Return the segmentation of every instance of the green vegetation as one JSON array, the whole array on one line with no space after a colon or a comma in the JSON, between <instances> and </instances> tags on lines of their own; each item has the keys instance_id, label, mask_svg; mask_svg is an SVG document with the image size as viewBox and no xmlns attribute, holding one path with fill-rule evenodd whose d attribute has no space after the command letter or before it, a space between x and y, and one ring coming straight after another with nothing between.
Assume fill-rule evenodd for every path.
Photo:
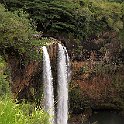
<instances>
[{"instance_id":1,"label":"green vegetation","mask_svg":"<svg viewBox=\"0 0 124 124\"><path fill-rule=\"evenodd\" d=\"M74 54L74 58L79 58L78 56L82 53L84 56L85 51L93 50L97 50L100 54L104 54L104 52L101 52L101 49L106 49L105 47L109 43L113 43L113 39L110 39L105 36L108 32L113 38L112 34L116 34L116 40L118 43L119 41L121 46L124 45L123 38L124 40L124 30L123 26L124 18L124 2L120 2L105 0L52 0L17 0L19 1L11 0L6 0L2 1L0 2L6 5L5 6L8 10L13 11L17 11L21 9L23 9L23 11L28 13L33 22L36 26L36 30L42 32L42 36L53 37L62 41L67 47L69 46L71 50ZM99 40L97 41L95 43L95 40ZM120 52L123 48L122 46ZM86 55L87 57L87 52Z\"/></svg>"},{"instance_id":2,"label":"green vegetation","mask_svg":"<svg viewBox=\"0 0 124 124\"><path fill-rule=\"evenodd\" d=\"M0 123L5 124L11 123L13 124L20 123L29 124L38 124L40 123L47 124L48 119L48 115L42 110L31 110L30 114L30 110L25 113L23 110L24 108L10 100L5 101L5 99L8 95L11 99L11 87L13 83L11 79L12 75L18 83L19 80L28 83L24 94L20 94L20 98L33 97L33 104L36 95L38 98L38 103L41 104L41 99L38 91L38 87L40 90L41 82L41 67L35 74L31 71L36 68L31 67L37 65L34 60L40 61L42 56L41 53L41 46L54 42L54 41L51 37L55 38L63 42L67 48L72 61L87 62L80 67L76 74L73 75L73 81L71 82L72 88L70 85L70 99L71 103L70 106L72 111L82 110L86 107L90 107L95 108L98 104L98 109L100 105L104 105L115 108L124 109L124 83L124 75L123 71L124 65L124 4L123 0L0 0L0 11L0 100ZM25 87L25 83L24 86L22 85L21 93ZM14 62L9 59L17 60L19 62ZM15 72L19 70L19 75ZM73 87L73 83L78 83ZM33 86L35 93L31 89ZM8 63L11 63L8 67ZM13 68L10 69L9 66ZM79 83L81 85L76 85ZM24 80L28 80L27 82Z\"/></svg>"},{"instance_id":3,"label":"green vegetation","mask_svg":"<svg viewBox=\"0 0 124 124\"><path fill-rule=\"evenodd\" d=\"M36 59L38 53L37 52L37 46L42 46L48 41L47 38L42 40L42 39L40 40L35 38L34 35L40 35L37 31L36 33L35 26L31 24L33 23L28 18L28 14L25 13L21 10L16 11L12 12L9 11L5 9L3 5L0 4L0 48L1 56L2 54L5 58L7 55L9 50L9 53L14 52L21 55L26 55L27 59L30 58Z\"/></svg>"},{"instance_id":4,"label":"green vegetation","mask_svg":"<svg viewBox=\"0 0 124 124\"><path fill-rule=\"evenodd\" d=\"M122 16L123 16L122 10L123 8L121 3L102 1L104 0L98 1L84 0L77 1L79 0L33 0L35 1L28 0L18 1L8 0L3 1L5 2L7 8L12 11L15 10L19 10L17 9L22 8L29 13L30 17L36 22L38 31L42 31L44 34L48 34L52 36L58 36L58 34L64 35L64 36L69 38L70 34L71 35L75 38L82 40L85 40L94 35L96 35L100 33L101 32L109 30L114 30L118 32L123 28Z\"/></svg>"},{"instance_id":5,"label":"green vegetation","mask_svg":"<svg viewBox=\"0 0 124 124\"><path fill-rule=\"evenodd\" d=\"M9 54L13 54L17 56L16 57L24 55L28 56L27 57L26 61L29 59L36 59L37 50L35 47L39 45L40 46L44 45L48 40L47 39L37 40L33 38L33 34L37 33L36 32L32 27L31 23L30 25L30 20L28 19L26 14L22 11L16 11L12 13L5 9L3 5L0 4L0 56L0 105L0 124L49 124L48 119L49 121L49 115L41 109L32 109L31 108L28 102L28 104L16 104L11 93L11 88L12 82L10 76L11 76L10 72L12 72L8 68L8 63L7 63Z\"/></svg>"},{"instance_id":6,"label":"green vegetation","mask_svg":"<svg viewBox=\"0 0 124 124\"><path fill-rule=\"evenodd\" d=\"M33 31L31 28L31 26L28 19L27 20L23 12L19 11L14 13L12 13L8 11L1 5L0 6L0 47L2 50L7 48L14 47L14 49L18 49L19 52L23 53L28 49L30 48L31 40L30 42L31 36L31 35Z\"/></svg>"},{"instance_id":7,"label":"green vegetation","mask_svg":"<svg viewBox=\"0 0 124 124\"><path fill-rule=\"evenodd\" d=\"M2 57L0 55L0 100L2 97L2 99L8 96L9 94L10 96L11 91L10 93L9 79L8 75L6 71L6 63Z\"/></svg>"},{"instance_id":8,"label":"green vegetation","mask_svg":"<svg viewBox=\"0 0 124 124\"><path fill-rule=\"evenodd\" d=\"M0 101L0 124L49 124L48 119L49 117L47 113L46 113L42 110L33 110L31 113L30 111L30 107L27 107L30 105L25 105L27 104L21 106L21 105L15 103L11 100L10 99L6 99L2 101Z\"/></svg>"},{"instance_id":9,"label":"green vegetation","mask_svg":"<svg viewBox=\"0 0 124 124\"><path fill-rule=\"evenodd\" d=\"M29 103L25 104L25 103L18 104L14 102L16 100L12 99L12 96L10 88L10 82L11 82L9 78L11 76L7 75L9 74L7 67L7 65L2 56L0 56L0 124L49 124L48 119L49 121L49 115L42 109L38 109L34 106Z\"/></svg>"},{"instance_id":10,"label":"green vegetation","mask_svg":"<svg viewBox=\"0 0 124 124\"><path fill-rule=\"evenodd\" d=\"M49 115L41 109L36 109L35 106L28 104L30 103L25 104L21 103L22 104L16 104L12 98L11 90L10 89L10 81L7 68L6 63L2 57L0 55L0 124L49 124L48 119L49 121Z\"/></svg>"}]
</instances>

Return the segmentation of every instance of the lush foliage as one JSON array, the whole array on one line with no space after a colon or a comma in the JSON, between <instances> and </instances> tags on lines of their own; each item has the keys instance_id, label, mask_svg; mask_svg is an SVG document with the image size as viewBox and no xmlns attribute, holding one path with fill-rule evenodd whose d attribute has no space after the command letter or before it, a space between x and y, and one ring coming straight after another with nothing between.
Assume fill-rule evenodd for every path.
<instances>
[{"instance_id":1,"label":"lush foliage","mask_svg":"<svg viewBox=\"0 0 124 124\"><path fill-rule=\"evenodd\" d=\"M49 40L45 39L44 41L44 39L38 40L40 39L36 38L40 36L40 33L38 33L34 30L36 29L34 25L32 25L31 20L28 19L28 14L25 13L21 10L16 11L12 12L11 12L7 10L0 4L0 51L2 56L2 53L4 57L8 57L7 56L6 54L14 52L21 55L25 54L27 58L31 58L36 59L38 53L37 50L37 46L42 46Z\"/></svg>"},{"instance_id":2,"label":"lush foliage","mask_svg":"<svg viewBox=\"0 0 124 124\"><path fill-rule=\"evenodd\" d=\"M11 93L10 88L10 81L9 77L10 75L8 71L6 62L4 61L8 61L9 55L14 55L17 57L22 56L26 56L26 61L27 59L32 57L34 59L39 51L37 52L37 47L40 47L45 44L48 40L46 39L37 40L34 33L38 33L35 31L35 27L32 26L30 22L32 22L28 19L28 15L23 12L22 10L11 12L5 9L3 5L0 4L0 56L1 54L0 58L0 123L3 124L49 124L48 119L49 121L49 117L48 114L41 109L29 109L32 108L27 106L30 106L25 104L23 105L17 104L10 99L11 98L10 93ZM39 35L40 34L36 34L38 37Z\"/></svg>"},{"instance_id":3,"label":"lush foliage","mask_svg":"<svg viewBox=\"0 0 124 124\"><path fill-rule=\"evenodd\" d=\"M4 49L8 47L14 47L14 48L19 50L20 52L24 53L26 49L28 49L31 43L30 44L31 40L30 42L31 35L33 31L32 32L31 26L28 19L27 20L23 12L22 11L15 13L17 12L13 13L12 13L8 11L1 5L0 6L0 47L1 49L5 48Z\"/></svg>"},{"instance_id":4,"label":"lush foliage","mask_svg":"<svg viewBox=\"0 0 124 124\"><path fill-rule=\"evenodd\" d=\"M80 0L81 1L73 0L33 0L35 1L29 0L18 1L12 0L6 0L5 2L7 6L10 10L17 10L18 8L22 8L29 13L31 18L36 22L37 26L37 30L42 31L46 34L46 33L52 36L56 36L58 34L65 35L66 33L66 37L71 35L76 38L84 40L89 38L89 36L96 35L101 32L108 30L114 30L118 32L119 30L123 28L122 15L123 17L122 8L122 4L114 2L109 2L101 0L102 1Z\"/></svg>"},{"instance_id":5,"label":"lush foliage","mask_svg":"<svg viewBox=\"0 0 124 124\"><path fill-rule=\"evenodd\" d=\"M9 78L6 71L5 72L6 68L6 64L3 58L0 56L0 98L4 98L9 95L10 95L10 89L9 82Z\"/></svg>"},{"instance_id":6,"label":"lush foliage","mask_svg":"<svg viewBox=\"0 0 124 124\"><path fill-rule=\"evenodd\" d=\"M66 39L65 41L69 40L71 46L70 50L73 55L73 50L76 54L76 56L84 56L84 53L87 49L87 56L90 55L90 50L94 50L100 53L103 59L105 55L110 61L104 59L101 65L98 62L98 67L91 71L94 71L91 74L106 75L106 80L104 81L105 78L100 78L101 86L99 86L99 82L97 80L97 91L93 81L91 86L87 82L83 83L85 87L81 89L78 87L74 87L70 92L70 98L71 102L70 106L73 111L81 109L84 107L90 106L92 107L95 103L100 102L104 103L109 103L116 106L123 106L123 93L124 89L123 80L123 71L119 71L119 68L123 69L123 62L117 59L123 59L124 63L124 46L124 4L123 0L2 0L1 3L3 3L8 10L7 10L0 4L0 50L6 59L6 51L8 50L9 52L13 49L20 54L30 54L30 57L34 58L38 52L35 50L46 43L52 41L45 38L37 41L40 35L47 36L52 36L61 40ZM45 116L41 116L39 111L34 119L32 114L31 116L27 116L17 107L11 109L13 114L16 109L17 111L14 116L10 117L7 118L17 119L19 123L35 123L35 119L37 120L40 116L40 122ZM3 87L8 88L8 82L6 78L7 76L2 72L0 75L0 90L1 94L7 91ZM108 75L112 85L106 84ZM32 27L30 21L32 21L38 27ZM35 28L39 31L42 31L37 35L35 35ZM4 120L5 116L4 114L0 117ZM0 65L0 69L4 67L3 65ZM85 60L91 57L87 57L83 60ZM107 52L111 54L107 56ZM73 49L73 46L78 46ZM94 63L96 60L94 60L91 58ZM94 43L96 48L92 45ZM11 102L10 102L13 106L15 105ZM1 111L7 109L0 109ZM32 20L27 19L30 17ZM93 75L90 76L91 80ZM4 102L1 103L2 107ZM20 118L17 117L18 114ZM24 14L28 13L29 15ZM84 46L88 46L87 48ZM25 58L27 59L27 55Z\"/></svg>"},{"instance_id":7,"label":"lush foliage","mask_svg":"<svg viewBox=\"0 0 124 124\"><path fill-rule=\"evenodd\" d=\"M49 118L48 114L46 113L42 110L33 110L31 113L30 108L31 108L30 106L25 104L25 105L20 106L20 105L13 102L11 101L13 100L8 99L4 99L6 100L0 101L0 123L3 124L49 124L48 120Z\"/></svg>"}]
</instances>

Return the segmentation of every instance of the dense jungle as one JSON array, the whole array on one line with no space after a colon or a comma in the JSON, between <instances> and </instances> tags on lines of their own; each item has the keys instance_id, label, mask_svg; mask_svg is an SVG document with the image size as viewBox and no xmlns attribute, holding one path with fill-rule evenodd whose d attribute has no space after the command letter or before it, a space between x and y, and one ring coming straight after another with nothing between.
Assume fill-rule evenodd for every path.
<instances>
[{"instance_id":1,"label":"dense jungle","mask_svg":"<svg viewBox=\"0 0 124 124\"><path fill-rule=\"evenodd\" d=\"M57 68L58 44L59 43L66 47L70 60L70 65L71 75L68 84L68 124L123 124L124 116L124 0L0 0L0 124L56 124L49 121L50 116L43 108L43 66L43 54L42 47L46 45L50 57L53 79L53 83L55 98L55 111L56 113L58 99L56 88L57 90ZM63 123L56 123L59 124L65 124Z\"/></svg>"}]
</instances>

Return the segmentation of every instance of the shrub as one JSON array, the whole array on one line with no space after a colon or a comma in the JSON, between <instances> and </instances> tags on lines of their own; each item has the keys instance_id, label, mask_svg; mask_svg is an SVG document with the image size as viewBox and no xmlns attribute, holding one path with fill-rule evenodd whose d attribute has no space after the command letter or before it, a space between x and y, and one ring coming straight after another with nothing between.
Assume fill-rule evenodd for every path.
<instances>
[{"instance_id":1,"label":"shrub","mask_svg":"<svg viewBox=\"0 0 124 124\"><path fill-rule=\"evenodd\" d=\"M40 110L34 110L30 115L23 112L24 109L23 107L23 110L21 109L20 105L15 103L12 100L8 99L4 99L6 100L0 101L0 124L49 124L48 120L49 118L48 114L43 111L42 109ZM26 112L27 111L27 107L25 107ZM22 106L24 107L24 105Z\"/></svg>"},{"instance_id":2,"label":"shrub","mask_svg":"<svg viewBox=\"0 0 124 124\"><path fill-rule=\"evenodd\" d=\"M10 89L8 76L5 72L6 68L6 64L3 58L0 56L0 97L3 98L10 95Z\"/></svg>"},{"instance_id":3,"label":"shrub","mask_svg":"<svg viewBox=\"0 0 124 124\"><path fill-rule=\"evenodd\" d=\"M31 27L30 21L26 18L26 16L22 11L13 13L8 11L0 4L0 49L5 49L9 47L10 48L11 46L11 48L13 47L23 53L28 49L30 48L31 43L30 38L31 40L31 35L33 31Z\"/></svg>"},{"instance_id":4,"label":"shrub","mask_svg":"<svg viewBox=\"0 0 124 124\"><path fill-rule=\"evenodd\" d=\"M35 29L35 27L32 23L31 19L27 18L29 17L28 14L21 10L16 11L12 12L8 11L1 3L0 5L0 54L4 56L5 57L7 57L6 53L7 54L16 53L16 55L25 55L27 60L29 58L36 59L36 58L38 54L37 49L36 49L39 44L39 47L44 45L47 41L47 38L46 40L42 39L40 40L36 39L35 34L39 36L41 35L37 33Z\"/></svg>"}]
</instances>

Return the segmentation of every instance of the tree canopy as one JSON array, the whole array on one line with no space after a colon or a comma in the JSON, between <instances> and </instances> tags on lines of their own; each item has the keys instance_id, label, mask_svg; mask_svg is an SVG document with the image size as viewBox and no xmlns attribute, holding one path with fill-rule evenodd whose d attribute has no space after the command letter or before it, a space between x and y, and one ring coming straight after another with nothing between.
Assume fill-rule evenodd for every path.
<instances>
[{"instance_id":1,"label":"tree canopy","mask_svg":"<svg viewBox=\"0 0 124 124\"><path fill-rule=\"evenodd\" d=\"M19 49L17 50L21 52L22 53L23 53L28 49L30 48L31 43L30 39L31 41L32 33L34 32L31 25L29 20L25 17L25 15L22 11L14 12L14 13L7 11L0 3L0 50L4 51L2 50L9 48Z\"/></svg>"},{"instance_id":2,"label":"tree canopy","mask_svg":"<svg viewBox=\"0 0 124 124\"><path fill-rule=\"evenodd\" d=\"M97 1L87 0L40 0L17 0L19 1L11 0L5 0L4 3L8 9L12 11L15 10L20 9L20 8L28 12L30 16L35 22L37 26L37 31L41 31L45 34L49 34L51 36L55 36L58 34L66 34L66 36L73 36L74 38L86 40L88 38L93 35L97 35L99 33L103 31L109 30L113 30L117 32L119 32L122 28L123 30L123 23L122 19L123 15L123 3L119 3L115 2L101 0Z\"/></svg>"},{"instance_id":3,"label":"tree canopy","mask_svg":"<svg viewBox=\"0 0 124 124\"><path fill-rule=\"evenodd\" d=\"M39 40L34 37L35 34L39 35L36 31L36 29L34 25L33 24L31 19L28 19L29 15L22 10L18 10L13 12L11 12L4 8L4 6L0 4L0 49L1 55L4 54L14 52L21 55L25 54L26 56L30 58L33 57L33 58L36 57L37 52L36 47L39 46L39 47L45 44L48 40L46 39ZM6 56L5 54L4 57Z\"/></svg>"}]
</instances>

